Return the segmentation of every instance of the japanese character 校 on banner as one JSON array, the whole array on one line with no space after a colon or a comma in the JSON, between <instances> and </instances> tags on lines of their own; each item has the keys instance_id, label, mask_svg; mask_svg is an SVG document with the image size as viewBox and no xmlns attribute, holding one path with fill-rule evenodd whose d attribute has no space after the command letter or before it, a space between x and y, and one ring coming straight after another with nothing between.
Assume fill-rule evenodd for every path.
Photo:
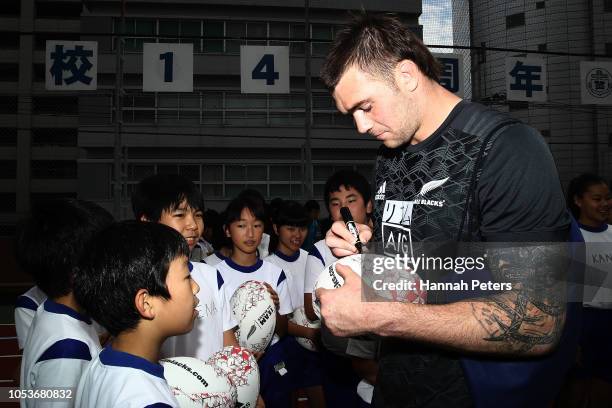
<instances>
[{"instance_id":1,"label":"japanese character \u6821 on banner","mask_svg":"<svg viewBox=\"0 0 612 408\"><path fill-rule=\"evenodd\" d=\"M581 91L581 104L587 104L612 105L612 62L594 61L580 61Z\"/></svg>"},{"instance_id":2,"label":"japanese character \u6821 on banner","mask_svg":"<svg viewBox=\"0 0 612 408\"><path fill-rule=\"evenodd\" d=\"M539 57L506 57L505 64L506 87L507 101L547 102L547 78L546 59Z\"/></svg>"},{"instance_id":3,"label":"japanese character \u6821 on banner","mask_svg":"<svg viewBox=\"0 0 612 408\"><path fill-rule=\"evenodd\" d=\"M439 61L442 68L439 83L445 88L459 97L464 97L464 89L463 60L464 56L462 54L446 53L433 53L433 56Z\"/></svg>"},{"instance_id":4,"label":"japanese character \u6821 on banner","mask_svg":"<svg viewBox=\"0 0 612 408\"><path fill-rule=\"evenodd\" d=\"M45 58L46 62L45 87L48 90L97 90L97 41L71 41L53 40L51 41L46 41L46 53Z\"/></svg>"}]
</instances>

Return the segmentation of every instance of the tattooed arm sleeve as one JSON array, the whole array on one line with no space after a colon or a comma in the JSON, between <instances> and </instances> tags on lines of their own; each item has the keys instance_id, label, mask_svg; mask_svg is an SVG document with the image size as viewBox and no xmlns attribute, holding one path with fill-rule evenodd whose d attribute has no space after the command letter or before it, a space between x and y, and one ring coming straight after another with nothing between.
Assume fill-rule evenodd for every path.
<instances>
[{"instance_id":1,"label":"tattooed arm sleeve","mask_svg":"<svg viewBox=\"0 0 612 408\"><path fill-rule=\"evenodd\" d=\"M565 320L567 258L564 244L544 244L524 245L507 248L495 247L487 251L490 269L497 282L512 282L513 290L485 298L470 301L472 316L478 323L482 330L482 340L496 345L499 352L524 353L547 351L558 342Z\"/></svg>"}]
</instances>

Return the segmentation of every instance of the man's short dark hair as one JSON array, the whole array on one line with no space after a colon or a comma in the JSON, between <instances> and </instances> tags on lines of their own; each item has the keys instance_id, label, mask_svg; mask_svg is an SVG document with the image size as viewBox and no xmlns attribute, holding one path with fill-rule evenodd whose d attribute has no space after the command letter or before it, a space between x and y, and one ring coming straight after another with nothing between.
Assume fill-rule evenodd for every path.
<instances>
[{"instance_id":1,"label":"man's short dark hair","mask_svg":"<svg viewBox=\"0 0 612 408\"><path fill-rule=\"evenodd\" d=\"M136 328L141 318L134 301L137 291L144 288L153 296L160 296L165 299L171 298L165 282L171 262L177 258L189 256L189 249L186 242L178 232L171 228L159 223L135 221L125 221L113 225L98 234L88 245L75 274L74 285L74 293L78 302L92 318L106 328L111 335L115 336L124 331Z\"/></svg>"},{"instance_id":2,"label":"man's short dark hair","mask_svg":"<svg viewBox=\"0 0 612 408\"><path fill-rule=\"evenodd\" d=\"M364 176L353 170L340 170L330 176L325 183L324 192L324 198L326 207L329 212L329 206L330 194L334 192L340 191L340 187L343 186L347 189L351 187L361 194L364 201L364 205L367 205L371 198L371 192L370 185Z\"/></svg>"},{"instance_id":3,"label":"man's short dark hair","mask_svg":"<svg viewBox=\"0 0 612 408\"><path fill-rule=\"evenodd\" d=\"M589 173L584 173L571 180L568 187L567 196L567 204L572 214L577 221L580 216L580 208L574 203L574 197L582 197L585 192L593 185L607 184L604 178L598 175Z\"/></svg>"},{"instance_id":4,"label":"man's short dark hair","mask_svg":"<svg viewBox=\"0 0 612 408\"><path fill-rule=\"evenodd\" d=\"M305 208L296 201L288 200L282 202L274 218L274 224L278 227L284 226L307 227L309 220Z\"/></svg>"},{"instance_id":5,"label":"man's short dark hair","mask_svg":"<svg viewBox=\"0 0 612 408\"><path fill-rule=\"evenodd\" d=\"M354 15L345 28L338 32L321 70L321 79L330 90L334 89L347 69L354 65L364 72L380 78L386 79L395 85L393 73L398 62L407 59L413 61L419 68L422 73L431 79L437 81L439 77L441 69L439 62L435 59L423 43L398 16L391 14L378 14L362 12Z\"/></svg>"},{"instance_id":6,"label":"man's short dark hair","mask_svg":"<svg viewBox=\"0 0 612 408\"><path fill-rule=\"evenodd\" d=\"M132 207L135 219L139 220L144 216L150 221L157 222L160 220L163 212L167 211L171 212L177 209L184 200L194 210L204 211L204 205L202 194L192 181L178 174L156 174L139 181L131 198L132 202Z\"/></svg>"},{"instance_id":7,"label":"man's short dark hair","mask_svg":"<svg viewBox=\"0 0 612 408\"><path fill-rule=\"evenodd\" d=\"M59 199L40 202L34 205L29 216L20 222L17 229L15 248L17 261L23 270L32 276L36 284L49 298L54 299L69 294L72 290L72 274L85 245L95 234L112 223L114 219L110 213L98 205L92 202L74 199Z\"/></svg>"},{"instance_id":8,"label":"man's short dark hair","mask_svg":"<svg viewBox=\"0 0 612 408\"><path fill-rule=\"evenodd\" d=\"M250 210L256 219L265 223L267 218L264 203L260 198L249 193L241 193L229 203L225 211L225 227L229 228L230 224L241 219L242 210L246 208Z\"/></svg>"}]
</instances>

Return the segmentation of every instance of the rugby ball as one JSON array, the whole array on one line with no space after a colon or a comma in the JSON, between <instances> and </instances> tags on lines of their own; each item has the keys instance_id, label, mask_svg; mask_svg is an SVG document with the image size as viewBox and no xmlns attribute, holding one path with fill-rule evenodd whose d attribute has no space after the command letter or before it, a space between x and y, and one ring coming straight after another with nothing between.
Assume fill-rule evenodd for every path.
<instances>
[{"instance_id":1,"label":"rugby ball","mask_svg":"<svg viewBox=\"0 0 612 408\"><path fill-rule=\"evenodd\" d=\"M290 321L298 325L306 327L311 328L319 329L321 326L320 321L313 322L308 319L305 313L304 307L302 306L299 308L294 310L292 315ZM303 347L309 350L313 351L317 351L315 343L311 340L307 338L301 337L295 337L296 341Z\"/></svg>"},{"instance_id":2,"label":"rugby ball","mask_svg":"<svg viewBox=\"0 0 612 408\"><path fill-rule=\"evenodd\" d=\"M252 354L245 348L234 346L226 346L221 350L212 355L207 361L207 363L219 368L229 379L237 389L237 406L244 408L255 408L259 393L260 378L258 365L256 360Z\"/></svg>"},{"instance_id":3,"label":"rugby ball","mask_svg":"<svg viewBox=\"0 0 612 408\"><path fill-rule=\"evenodd\" d=\"M238 287L230 300L230 305L234 316L238 324L236 332L236 337L241 346L255 352L262 352L266 349L272 338L274 333L276 322L276 309L273 300L266 287L263 283L256 281L247 281Z\"/></svg>"},{"instance_id":4,"label":"rugby ball","mask_svg":"<svg viewBox=\"0 0 612 408\"><path fill-rule=\"evenodd\" d=\"M320 303L316 296L316 292L317 288L332 289L340 288L344 283L344 279L336 272L336 264L348 266L356 273L363 278L362 283L366 287L370 289L370 293L378 299L377 301L387 301L422 304L426 303L427 294L426 290L421 289L421 281L418 274L403 270L390 270L385 272L383 276L369 273L362 277L363 257L367 255L357 254L339 259L324 268L314 286L312 299L314 312L320 319ZM407 282L411 281L415 283L411 289L405 286L401 286L397 289L374 290L372 280L379 278L386 282ZM369 262L374 258L368 258L365 263L366 268L371 267Z\"/></svg>"},{"instance_id":5,"label":"rugby ball","mask_svg":"<svg viewBox=\"0 0 612 408\"><path fill-rule=\"evenodd\" d=\"M318 288L331 289L335 289L339 288L344 284L344 280L336 271L336 265L338 264L348 266L361 277L361 253L341 258L328 265L323 269L315 283L312 296L313 308L316 315L321 319L320 307L320 303L316 296L316 291Z\"/></svg>"},{"instance_id":6,"label":"rugby ball","mask_svg":"<svg viewBox=\"0 0 612 408\"><path fill-rule=\"evenodd\" d=\"M210 407L234 408L237 400L237 390L226 375L214 366L192 357L174 357L161 360L160 364L164 367L164 376L181 408Z\"/></svg>"}]
</instances>

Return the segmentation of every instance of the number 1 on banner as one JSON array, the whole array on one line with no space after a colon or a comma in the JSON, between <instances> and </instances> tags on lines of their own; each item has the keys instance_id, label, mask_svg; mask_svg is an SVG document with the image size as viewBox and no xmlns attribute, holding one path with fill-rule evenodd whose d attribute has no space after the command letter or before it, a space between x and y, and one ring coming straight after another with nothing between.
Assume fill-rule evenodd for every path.
<instances>
[{"instance_id":1,"label":"number 1 on banner","mask_svg":"<svg viewBox=\"0 0 612 408\"><path fill-rule=\"evenodd\" d=\"M173 80L173 74L172 76L173 70L173 52L165 52L167 53L160 54L160 60L164 60L164 82L172 82Z\"/></svg>"},{"instance_id":2,"label":"number 1 on banner","mask_svg":"<svg viewBox=\"0 0 612 408\"><path fill-rule=\"evenodd\" d=\"M279 72L274 71L274 54L265 54L258 63L255 67L252 72L252 79L265 79L267 85L274 85L275 80L279 79Z\"/></svg>"}]
</instances>

